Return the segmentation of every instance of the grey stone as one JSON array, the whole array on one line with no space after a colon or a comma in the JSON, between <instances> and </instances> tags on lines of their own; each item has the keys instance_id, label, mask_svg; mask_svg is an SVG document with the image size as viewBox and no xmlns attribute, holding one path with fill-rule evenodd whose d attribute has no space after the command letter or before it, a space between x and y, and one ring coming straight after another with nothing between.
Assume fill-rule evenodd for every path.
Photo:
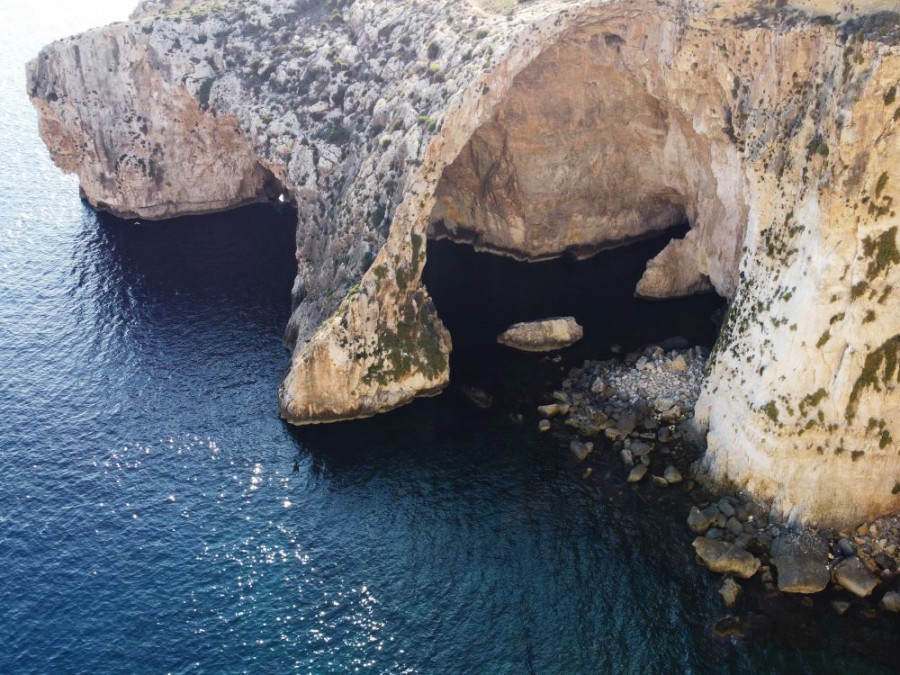
<instances>
[{"instance_id":1,"label":"grey stone","mask_svg":"<svg viewBox=\"0 0 900 675\"><path fill-rule=\"evenodd\" d=\"M677 439L676 435L669 426L664 426L659 429L657 435L658 441L665 443L669 443Z\"/></svg>"},{"instance_id":2,"label":"grey stone","mask_svg":"<svg viewBox=\"0 0 900 675\"><path fill-rule=\"evenodd\" d=\"M637 483L641 481L647 473L648 469L646 465L642 464L638 464L631 470L628 476L627 481L629 483Z\"/></svg>"},{"instance_id":3,"label":"grey stone","mask_svg":"<svg viewBox=\"0 0 900 675\"><path fill-rule=\"evenodd\" d=\"M593 452L594 446L593 442L583 442L576 439L572 439L569 446L571 451L580 463L582 461Z\"/></svg>"},{"instance_id":4,"label":"grey stone","mask_svg":"<svg viewBox=\"0 0 900 675\"><path fill-rule=\"evenodd\" d=\"M893 613L900 613L900 593L893 591L885 593L882 599L880 605L883 610Z\"/></svg>"},{"instance_id":5,"label":"grey stone","mask_svg":"<svg viewBox=\"0 0 900 675\"><path fill-rule=\"evenodd\" d=\"M743 525L734 517L732 517L727 520L726 525L726 530L735 536L739 535L743 533Z\"/></svg>"},{"instance_id":6,"label":"grey stone","mask_svg":"<svg viewBox=\"0 0 900 675\"><path fill-rule=\"evenodd\" d=\"M836 600L831 602L831 606L837 615L842 616L848 611L850 607L850 603L846 601Z\"/></svg>"},{"instance_id":7,"label":"grey stone","mask_svg":"<svg viewBox=\"0 0 900 675\"><path fill-rule=\"evenodd\" d=\"M866 597L871 594L880 582L858 557L854 556L845 559L834 568L833 580L858 597Z\"/></svg>"},{"instance_id":8,"label":"grey stone","mask_svg":"<svg viewBox=\"0 0 900 675\"><path fill-rule=\"evenodd\" d=\"M735 510L732 504L726 498L722 498L717 505L719 511L727 517L734 516Z\"/></svg>"},{"instance_id":9,"label":"grey stone","mask_svg":"<svg viewBox=\"0 0 900 675\"><path fill-rule=\"evenodd\" d=\"M634 463L634 459L631 451L627 448L620 451L620 456L624 465L627 467L632 467Z\"/></svg>"},{"instance_id":10,"label":"grey stone","mask_svg":"<svg viewBox=\"0 0 900 675\"><path fill-rule=\"evenodd\" d=\"M826 588L829 582L828 561L828 543L823 537L807 532L786 532L774 540L771 551L772 561L778 571L778 587L782 592L807 594L820 592Z\"/></svg>"},{"instance_id":11,"label":"grey stone","mask_svg":"<svg viewBox=\"0 0 900 675\"><path fill-rule=\"evenodd\" d=\"M682 482L683 478L681 474L676 467L668 465L665 470L663 476L669 484L676 484Z\"/></svg>"}]
</instances>

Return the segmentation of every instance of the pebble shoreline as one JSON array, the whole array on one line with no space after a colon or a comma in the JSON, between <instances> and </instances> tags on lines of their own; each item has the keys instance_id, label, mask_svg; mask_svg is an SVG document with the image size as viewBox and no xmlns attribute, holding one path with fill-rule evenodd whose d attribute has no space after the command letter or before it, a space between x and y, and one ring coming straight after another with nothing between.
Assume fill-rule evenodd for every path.
<instances>
[{"instance_id":1,"label":"pebble shoreline","mask_svg":"<svg viewBox=\"0 0 900 675\"><path fill-rule=\"evenodd\" d=\"M697 438L690 419L703 382L708 351L701 347L690 348L679 338L607 361L589 361L569 372L561 387L552 393L552 401L538 407L538 430L543 433L552 430L570 437L568 446L578 464L596 451L617 453L623 467L623 479L637 489L663 489L678 485L693 503L686 515L686 526L696 535L693 543L698 563L723 576L718 591L729 611L739 606L748 584L760 585L767 596L800 597L804 606L813 607L812 596L827 597L835 614L844 615L852 608L861 619L900 614L900 514L893 514L845 531L790 526L770 516L768 509L741 495L711 494L691 477L691 467L703 439ZM722 637L745 637L746 625L730 616L713 630ZM582 476L586 479L593 473L589 467Z\"/></svg>"}]
</instances>

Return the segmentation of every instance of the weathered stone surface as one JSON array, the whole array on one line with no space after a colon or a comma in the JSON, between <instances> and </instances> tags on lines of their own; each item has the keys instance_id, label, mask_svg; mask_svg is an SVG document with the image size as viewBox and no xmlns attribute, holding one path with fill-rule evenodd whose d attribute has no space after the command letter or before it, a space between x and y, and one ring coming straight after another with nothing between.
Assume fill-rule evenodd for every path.
<instances>
[{"instance_id":1,"label":"weathered stone surface","mask_svg":"<svg viewBox=\"0 0 900 675\"><path fill-rule=\"evenodd\" d=\"M834 569L833 577L835 581L850 592L859 597L866 597L871 594L880 582L868 569L858 557L854 556L841 561Z\"/></svg>"},{"instance_id":2,"label":"weathered stone surface","mask_svg":"<svg viewBox=\"0 0 900 675\"><path fill-rule=\"evenodd\" d=\"M707 531L711 524L710 519L698 508L695 506L690 510L687 522L688 526L693 532L701 534Z\"/></svg>"},{"instance_id":3,"label":"weathered stone surface","mask_svg":"<svg viewBox=\"0 0 900 675\"><path fill-rule=\"evenodd\" d=\"M637 483L641 481L645 476L647 474L648 468L645 464L641 463L633 467L629 473L627 480L628 483Z\"/></svg>"},{"instance_id":4,"label":"weathered stone surface","mask_svg":"<svg viewBox=\"0 0 900 675\"><path fill-rule=\"evenodd\" d=\"M880 603L881 608L892 613L900 613L900 593L893 591L885 593Z\"/></svg>"},{"instance_id":5,"label":"weathered stone surface","mask_svg":"<svg viewBox=\"0 0 900 675\"><path fill-rule=\"evenodd\" d=\"M427 236L446 237L531 261L567 253L582 257L688 219L693 229L651 261L637 291L652 297L670 297L712 288L732 302L695 415L698 435L708 431L704 476L746 490L791 519L849 524L900 508L896 368L900 329L900 258L896 246L900 156L896 88L900 75L900 48L877 21L896 22L896 14L876 15L871 30L848 23L860 14L892 7L883 0L791 0L764 13L755 0L714 3L671 0L531 0L506 16L478 2L357 0L338 9L318 0L250 0L240 3L144 0L131 21L49 45L29 67L28 91L38 110L42 135L60 167L77 172L88 201L119 214L155 218L222 209L283 195L298 206L296 307L285 333L292 363L280 391L281 415L296 424L369 416L440 391L448 382L451 341L420 282Z\"/></svg>"},{"instance_id":6,"label":"weathered stone surface","mask_svg":"<svg viewBox=\"0 0 900 675\"><path fill-rule=\"evenodd\" d=\"M752 577L756 572L761 564L759 560L751 554L730 543L706 537L699 537L694 540L693 545L698 557L704 565L714 572L731 575L745 579Z\"/></svg>"},{"instance_id":7,"label":"weathered stone surface","mask_svg":"<svg viewBox=\"0 0 900 675\"><path fill-rule=\"evenodd\" d=\"M663 476L668 484L675 484L683 482L683 477L680 471L673 465L666 466Z\"/></svg>"},{"instance_id":8,"label":"weathered stone surface","mask_svg":"<svg viewBox=\"0 0 900 675\"><path fill-rule=\"evenodd\" d=\"M731 608L736 605L740 597L742 590L741 586L730 577L726 577L720 586L718 592L722 598L726 607Z\"/></svg>"},{"instance_id":9,"label":"weathered stone surface","mask_svg":"<svg viewBox=\"0 0 900 675\"><path fill-rule=\"evenodd\" d=\"M499 343L509 347L523 351L536 352L545 352L558 350L570 346L583 338L583 328L571 317L562 317L530 322L523 322L512 325L496 339Z\"/></svg>"},{"instance_id":10,"label":"weathered stone surface","mask_svg":"<svg viewBox=\"0 0 900 675\"><path fill-rule=\"evenodd\" d=\"M587 458L594 450L594 445L591 441L586 443L578 440L573 439L570 443L570 450L579 462Z\"/></svg>"},{"instance_id":11,"label":"weathered stone surface","mask_svg":"<svg viewBox=\"0 0 900 675\"><path fill-rule=\"evenodd\" d=\"M828 544L824 538L804 531L805 532L785 532L775 539L771 548L772 561L778 572L778 587L782 592L807 594L820 592L826 588L830 580L830 574L828 570Z\"/></svg>"}]
</instances>

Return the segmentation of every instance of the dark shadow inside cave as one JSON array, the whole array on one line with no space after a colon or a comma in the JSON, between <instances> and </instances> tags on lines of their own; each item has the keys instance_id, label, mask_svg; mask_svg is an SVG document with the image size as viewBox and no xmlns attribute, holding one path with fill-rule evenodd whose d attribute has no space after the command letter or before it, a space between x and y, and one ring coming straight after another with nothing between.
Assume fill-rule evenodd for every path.
<instances>
[{"instance_id":1,"label":"dark shadow inside cave","mask_svg":"<svg viewBox=\"0 0 900 675\"><path fill-rule=\"evenodd\" d=\"M558 386L562 373L588 359L600 360L613 357L616 344L623 354L676 337L682 337L691 345L713 346L718 331L717 322L726 301L713 293L660 301L635 298L634 289L648 262L674 238L683 237L689 226L682 224L639 242L605 251L580 262L570 257L531 263L473 250L471 246L443 240L430 240L423 280L452 339L451 385L477 386L493 395L499 404L513 406L531 391ZM584 328L584 339L570 348L550 354L523 353L497 344L496 337L512 323L572 315Z\"/></svg>"}]
</instances>

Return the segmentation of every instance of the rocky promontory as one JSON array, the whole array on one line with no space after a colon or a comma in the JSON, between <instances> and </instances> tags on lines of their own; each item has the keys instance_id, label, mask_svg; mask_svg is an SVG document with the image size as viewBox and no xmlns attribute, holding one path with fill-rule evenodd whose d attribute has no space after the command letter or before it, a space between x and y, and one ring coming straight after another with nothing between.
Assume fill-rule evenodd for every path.
<instances>
[{"instance_id":1,"label":"rocky promontory","mask_svg":"<svg viewBox=\"0 0 900 675\"><path fill-rule=\"evenodd\" d=\"M59 166L77 174L90 204L122 216L153 219L232 208L249 202L284 200L298 210L295 310L285 333L292 361L280 391L281 414L292 423L307 424L370 416L438 392L448 384L451 341L421 280L429 238L448 238L522 260L588 256L687 220L692 229L650 262L635 291L643 297L663 298L713 290L731 302L720 339L709 359L690 434L707 441L701 473L707 481L745 491L788 520L845 526L900 508L899 428L900 273L895 199L900 182L900 28L894 3L870 0L849 4L823 0L752 1L660 0L436 0L145 0L128 21L53 43L28 66L28 92L37 108L42 136Z\"/></svg>"}]
</instances>

